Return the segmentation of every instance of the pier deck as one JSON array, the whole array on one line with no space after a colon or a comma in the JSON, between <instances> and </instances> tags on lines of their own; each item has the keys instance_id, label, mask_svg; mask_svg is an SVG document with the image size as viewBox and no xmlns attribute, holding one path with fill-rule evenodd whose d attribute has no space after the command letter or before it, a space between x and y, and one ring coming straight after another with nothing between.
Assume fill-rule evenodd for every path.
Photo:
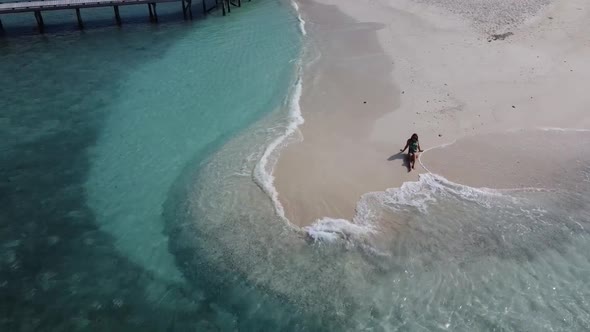
<instances>
[{"instance_id":1,"label":"pier deck","mask_svg":"<svg viewBox=\"0 0 590 332\"><path fill-rule=\"evenodd\" d=\"M26 12L45 11L69 9L84 8L106 7L115 6L135 5L153 3L159 3L180 2L183 0L49 0L45 1L26 1L20 2L0 3L0 14Z\"/></svg>"},{"instance_id":2,"label":"pier deck","mask_svg":"<svg viewBox=\"0 0 590 332\"><path fill-rule=\"evenodd\" d=\"M188 18L192 19L192 0L47 0L45 1L28 1L8 2L0 3L0 14L24 13L29 12L34 13L38 26L40 32L43 33L44 27L42 12L60 10L75 10L78 24L81 29L84 27L80 10L86 8L109 7L113 7L116 24L121 25L121 18L119 14L119 7L123 6L147 4L151 22L157 22L156 4L161 3L169 3L176 2L181 3L184 19ZM230 5L241 7L241 0L215 0L215 6L207 9L206 0L201 0L204 14L221 4L223 15L231 11ZM2 21L0 19L0 33L3 29Z\"/></svg>"}]
</instances>

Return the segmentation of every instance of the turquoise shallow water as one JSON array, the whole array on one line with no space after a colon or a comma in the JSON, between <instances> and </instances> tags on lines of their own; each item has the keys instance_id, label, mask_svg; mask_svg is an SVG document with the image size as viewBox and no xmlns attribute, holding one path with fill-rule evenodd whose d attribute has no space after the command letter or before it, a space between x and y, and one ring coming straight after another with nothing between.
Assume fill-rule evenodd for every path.
<instances>
[{"instance_id":1,"label":"turquoise shallow water","mask_svg":"<svg viewBox=\"0 0 590 332\"><path fill-rule=\"evenodd\" d=\"M430 174L396 189L366 195L359 201L356 223L327 219L306 230L292 228L278 215L269 194L269 175L277 155L267 151L290 127L298 106L287 98L297 92L296 76L302 41L296 17L289 4L272 0L255 0L228 18L213 16L191 24L171 19L158 26L131 24L121 29L96 26L83 33L57 25L48 36L14 35L0 42L0 206L0 330L5 331L584 331L590 329L590 240L590 159L582 153L565 176L555 175L556 189L493 191L470 188ZM585 132L574 139L579 144L590 144Z\"/></svg>"},{"instance_id":2,"label":"turquoise shallow water","mask_svg":"<svg viewBox=\"0 0 590 332\"><path fill-rule=\"evenodd\" d=\"M275 215L272 204L244 169L256 169L256 161L244 164L245 156L263 154L248 141L257 139L257 132L246 132L219 151L187 181L191 186L177 192L183 198L166 205L166 217L172 252L186 264L180 268L195 282L202 268L216 272L215 284L232 287L224 296L248 308L261 308L261 299L277 298L294 307L286 316L274 307L273 312L281 329L291 329L289 318L303 319L314 329L360 331L584 331L590 327L590 287L590 262L584 253L589 249L590 163L586 155L581 155L565 178L556 176L552 181L557 189L490 190L473 188L450 182L435 174L424 175L418 182L405 183L402 187L364 195L359 202L354 223L326 218L306 230L294 231ZM583 138L575 136L578 141L590 142L587 132ZM262 290L268 295L261 297L255 290ZM555 154L548 150L547 160Z\"/></svg>"},{"instance_id":3,"label":"turquoise shallow water","mask_svg":"<svg viewBox=\"0 0 590 332\"><path fill-rule=\"evenodd\" d=\"M279 113L293 83L300 50L300 37L295 16L287 2L256 0L224 18L217 13L191 23L165 16L166 8L160 8L161 25L142 24L144 8L121 13L127 23L123 28L101 26L103 12L83 11L88 22L86 31L80 33L57 13L45 16L49 26L47 35L28 34L31 27L28 16L3 18L8 36L0 41L0 118L2 189L0 285L0 322L2 331L23 330L155 330L217 329L227 325L221 313L226 304L204 299L201 285L188 284L178 268L174 256L169 253L162 215L162 207L174 183L186 168L196 168L226 141L258 119L272 112ZM168 10L177 16L182 15L175 7Z\"/></svg>"}]
</instances>

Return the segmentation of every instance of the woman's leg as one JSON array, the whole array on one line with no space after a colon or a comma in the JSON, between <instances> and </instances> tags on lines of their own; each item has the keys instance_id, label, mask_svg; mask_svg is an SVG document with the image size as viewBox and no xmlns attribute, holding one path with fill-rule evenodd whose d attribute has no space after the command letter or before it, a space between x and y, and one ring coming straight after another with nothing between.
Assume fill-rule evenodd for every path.
<instances>
[{"instance_id":1,"label":"woman's leg","mask_svg":"<svg viewBox=\"0 0 590 332\"><path fill-rule=\"evenodd\" d=\"M413 153L410 155L411 167L413 170L415 166L416 157L416 154L414 153Z\"/></svg>"}]
</instances>

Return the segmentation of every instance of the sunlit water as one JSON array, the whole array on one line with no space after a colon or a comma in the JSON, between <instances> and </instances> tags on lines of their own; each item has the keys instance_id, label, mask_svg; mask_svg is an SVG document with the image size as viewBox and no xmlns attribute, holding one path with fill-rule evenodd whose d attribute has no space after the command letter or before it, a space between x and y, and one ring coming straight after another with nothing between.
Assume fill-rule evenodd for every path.
<instances>
[{"instance_id":1,"label":"sunlit water","mask_svg":"<svg viewBox=\"0 0 590 332\"><path fill-rule=\"evenodd\" d=\"M139 24L118 28L98 28L81 33L65 30L43 38L35 35L14 37L1 41L0 190L0 327L2 331L64 330L113 331L145 330L168 331L341 331L581 331L590 329L590 238L590 158L583 155L567 177L554 179L560 189L497 191L466 187L431 174L397 189L367 194L359 201L355 223L326 219L308 229L297 229L278 216L269 179L278 150L271 150L297 122L298 62L302 53L299 21L287 2L256 0L227 18L212 17L189 24L172 20L156 27Z\"/></svg>"},{"instance_id":2,"label":"sunlit water","mask_svg":"<svg viewBox=\"0 0 590 332\"><path fill-rule=\"evenodd\" d=\"M555 189L534 188L518 190L496 190L472 188L450 182L437 175L422 175L420 181L403 184L401 188L364 195L358 206L354 224L327 218L305 230L292 229L274 214L270 200L255 183L257 157L263 152L248 140L258 140L256 130L225 146L188 182L184 203L168 208L176 214L166 219L171 226L172 251L187 262L185 272L198 274L198 267L214 267L219 274L218 282L235 286L229 296L248 307L261 303L255 290L288 303L318 328L329 330L488 331L583 331L590 327L590 261L585 253L590 249L588 229L590 225L590 159L583 155L573 167L574 178L554 178ZM236 272L244 284L234 285ZM289 321L275 308L280 321Z\"/></svg>"}]
</instances>

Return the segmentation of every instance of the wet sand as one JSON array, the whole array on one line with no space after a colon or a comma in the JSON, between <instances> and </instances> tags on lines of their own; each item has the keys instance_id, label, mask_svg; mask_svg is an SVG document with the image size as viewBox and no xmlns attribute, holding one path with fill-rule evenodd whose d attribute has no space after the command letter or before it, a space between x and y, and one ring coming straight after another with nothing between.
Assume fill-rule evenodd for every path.
<instances>
[{"instance_id":1,"label":"wet sand","mask_svg":"<svg viewBox=\"0 0 590 332\"><path fill-rule=\"evenodd\" d=\"M371 138L372 128L375 120L393 110L399 105L399 89L391 82L392 62L379 43L375 31L384 27L374 23L357 23L351 18L344 15L335 7L310 2L303 5L306 13L307 28L313 36L313 52L320 52L320 57L305 70L301 105L305 122L300 128L304 141L291 144L282 151L275 173L275 185L279 193L279 198L285 209L287 218L297 225L305 226L322 217L351 218L360 195L369 191L386 189L393 183L417 178L417 172L409 174L399 151L405 141L376 141ZM317 53L308 55L313 58Z\"/></svg>"},{"instance_id":2,"label":"wet sand","mask_svg":"<svg viewBox=\"0 0 590 332\"><path fill-rule=\"evenodd\" d=\"M447 146L434 148L424 153L421 160L430 172L441 175L451 181L474 187L483 187L499 189L534 188L555 189L568 189L559 187L564 184L560 179L573 179L580 178L580 167L590 154L590 131L532 130L513 131L471 136L465 137Z\"/></svg>"}]
</instances>

